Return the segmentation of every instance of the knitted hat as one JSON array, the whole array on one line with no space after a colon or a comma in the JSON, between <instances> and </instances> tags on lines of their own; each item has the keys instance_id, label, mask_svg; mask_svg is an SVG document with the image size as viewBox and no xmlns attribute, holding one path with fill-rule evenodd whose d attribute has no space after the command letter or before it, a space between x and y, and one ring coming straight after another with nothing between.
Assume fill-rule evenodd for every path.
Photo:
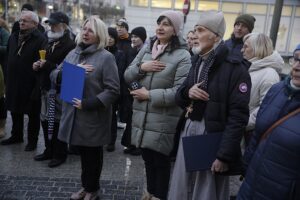
<instances>
[{"instance_id":1,"label":"knitted hat","mask_svg":"<svg viewBox=\"0 0 300 200\"><path fill-rule=\"evenodd\" d=\"M131 31L132 36L133 35L135 35L139 37L143 42L144 43L147 37L146 31L144 27L137 27L135 28Z\"/></svg>"},{"instance_id":2,"label":"knitted hat","mask_svg":"<svg viewBox=\"0 0 300 200\"><path fill-rule=\"evenodd\" d=\"M212 11L205 11L201 13L198 21L196 25L202 26L206 28L212 32L223 38L226 28L223 12L210 10Z\"/></svg>"},{"instance_id":3,"label":"knitted hat","mask_svg":"<svg viewBox=\"0 0 300 200\"><path fill-rule=\"evenodd\" d=\"M236 25L236 23L240 22L244 23L247 27L250 33L251 33L254 27L254 24L256 20L254 16L247 14L243 14L239 16L238 16L235 21L234 25Z\"/></svg>"},{"instance_id":4,"label":"knitted hat","mask_svg":"<svg viewBox=\"0 0 300 200\"><path fill-rule=\"evenodd\" d=\"M294 55L296 51L300 50L300 44L298 44L295 49L293 53Z\"/></svg>"},{"instance_id":5,"label":"knitted hat","mask_svg":"<svg viewBox=\"0 0 300 200\"><path fill-rule=\"evenodd\" d=\"M108 28L108 33L110 37L112 37L115 41L116 44L118 40L118 34L116 29L111 27Z\"/></svg>"},{"instance_id":6,"label":"knitted hat","mask_svg":"<svg viewBox=\"0 0 300 200\"><path fill-rule=\"evenodd\" d=\"M24 3L21 9L21 11L25 10L32 11L34 10L33 6L31 4L27 3L25 5Z\"/></svg>"},{"instance_id":7,"label":"knitted hat","mask_svg":"<svg viewBox=\"0 0 300 200\"><path fill-rule=\"evenodd\" d=\"M129 28L128 23L126 19L127 18L121 18L117 23L118 26L122 26L125 27L125 28L128 32Z\"/></svg>"},{"instance_id":8,"label":"knitted hat","mask_svg":"<svg viewBox=\"0 0 300 200\"><path fill-rule=\"evenodd\" d=\"M173 27L176 34L177 36L180 32L180 28L182 27L183 21L183 14L180 12L179 11L167 10L168 11L164 11L159 15L158 19L163 16L167 17L171 22Z\"/></svg>"}]
</instances>

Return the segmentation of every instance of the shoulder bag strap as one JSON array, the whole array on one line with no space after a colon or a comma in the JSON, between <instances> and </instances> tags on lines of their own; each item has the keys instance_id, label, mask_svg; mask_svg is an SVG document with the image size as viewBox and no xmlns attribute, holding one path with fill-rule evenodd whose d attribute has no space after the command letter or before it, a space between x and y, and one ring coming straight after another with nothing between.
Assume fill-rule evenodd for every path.
<instances>
[{"instance_id":1,"label":"shoulder bag strap","mask_svg":"<svg viewBox=\"0 0 300 200\"><path fill-rule=\"evenodd\" d=\"M289 118L292 117L292 116L297 114L300 113L300 108L297 109L281 118L277 121L269 128L267 130L262 136L260 140L260 142L261 142L269 136L273 130L274 129L279 125L285 121Z\"/></svg>"}]
</instances>

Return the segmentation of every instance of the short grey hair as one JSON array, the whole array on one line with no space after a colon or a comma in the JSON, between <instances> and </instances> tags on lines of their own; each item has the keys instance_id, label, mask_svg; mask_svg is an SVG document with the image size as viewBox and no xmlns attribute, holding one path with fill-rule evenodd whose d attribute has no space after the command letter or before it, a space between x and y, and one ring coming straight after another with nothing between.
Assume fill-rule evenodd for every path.
<instances>
[{"instance_id":1,"label":"short grey hair","mask_svg":"<svg viewBox=\"0 0 300 200\"><path fill-rule=\"evenodd\" d=\"M254 57L261 59L265 57L269 56L274 52L272 40L266 35L262 33L250 33L246 35L245 35L243 39L244 43L247 40L253 49Z\"/></svg>"},{"instance_id":2,"label":"short grey hair","mask_svg":"<svg viewBox=\"0 0 300 200\"><path fill-rule=\"evenodd\" d=\"M91 26L91 28L95 34L98 39L98 45L97 49L103 48L107 46L109 36L107 27L105 24L99 17L95 16L92 16L87 19L86 19L82 25L82 28L89 22L90 22ZM76 43L79 44L82 42L83 29L81 29L80 33L77 35L76 39Z\"/></svg>"},{"instance_id":3,"label":"short grey hair","mask_svg":"<svg viewBox=\"0 0 300 200\"><path fill-rule=\"evenodd\" d=\"M39 21L39 18L37 14L35 12L26 10L25 12L25 10L21 12L21 16L24 15L30 15L32 21L36 22L38 25Z\"/></svg>"}]
</instances>

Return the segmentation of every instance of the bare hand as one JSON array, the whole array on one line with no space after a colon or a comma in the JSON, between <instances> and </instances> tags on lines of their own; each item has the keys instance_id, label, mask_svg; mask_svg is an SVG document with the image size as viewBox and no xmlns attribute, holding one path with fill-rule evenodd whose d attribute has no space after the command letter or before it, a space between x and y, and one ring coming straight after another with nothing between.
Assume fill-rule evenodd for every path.
<instances>
[{"instance_id":1,"label":"bare hand","mask_svg":"<svg viewBox=\"0 0 300 200\"><path fill-rule=\"evenodd\" d=\"M213 163L211 167L211 170L213 174L216 172L223 172L228 171L228 164L225 163L217 159L213 162Z\"/></svg>"},{"instance_id":2,"label":"bare hand","mask_svg":"<svg viewBox=\"0 0 300 200\"><path fill-rule=\"evenodd\" d=\"M199 83L198 83L192 86L189 90L189 98L193 100L199 100L208 101L209 99L209 94L205 91L199 88L199 87L202 83L203 82Z\"/></svg>"},{"instance_id":3,"label":"bare hand","mask_svg":"<svg viewBox=\"0 0 300 200\"><path fill-rule=\"evenodd\" d=\"M84 68L86 73L87 74L93 71L94 71L94 66L89 64L85 64L85 62L81 62L83 63L78 64L78 66Z\"/></svg>"},{"instance_id":4,"label":"bare hand","mask_svg":"<svg viewBox=\"0 0 300 200\"><path fill-rule=\"evenodd\" d=\"M39 69L43 67L46 61L47 60L39 60L33 63L33 69L34 71L38 71Z\"/></svg>"},{"instance_id":5,"label":"bare hand","mask_svg":"<svg viewBox=\"0 0 300 200\"><path fill-rule=\"evenodd\" d=\"M148 100L149 98L149 91L144 87L141 88L136 90L131 91L130 93L133 97L134 98L141 101Z\"/></svg>"},{"instance_id":6,"label":"bare hand","mask_svg":"<svg viewBox=\"0 0 300 200\"><path fill-rule=\"evenodd\" d=\"M142 71L149 72L159 72L165 69L166 65L166 64L159 61L153 60L155 61L149 61L144 63L140 66Z\"/></svg>"},{"instance_id":7,"label":"bare hand","mask_svg":"<svg viewBox=\"0 0 300 200\"><path fill-rule=\"evenodd\" d=\"M78 98L73 98L72 102L75 103L72 105L78 109L82 109L82 105L81 100L77 99Z\"/></svg>"}]
</instances>

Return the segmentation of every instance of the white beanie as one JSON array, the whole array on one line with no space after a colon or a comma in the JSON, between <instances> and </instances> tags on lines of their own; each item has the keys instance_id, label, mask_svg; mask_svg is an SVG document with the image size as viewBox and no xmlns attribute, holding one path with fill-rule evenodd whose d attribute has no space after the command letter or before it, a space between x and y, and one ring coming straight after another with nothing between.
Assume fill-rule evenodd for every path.
<instances>
[{"instance_id":1,"label":"white beanie","mask_svg":"<svg viewBox=\"0 0 300 200\"><path fill-rule=\"evenodd\" d=\"M182 27L183 23L183 14L180 12L178 11L169 10L165 11L162 11L164 12L160 13L159 17L164 16L168 18L171 22L175 32L177 36L178 36L180 32L180 28Z\"/></svg>"},{"instance_id":2,"label":"white beanie","mask_svg":"<svg viewBox=\"0 0 300 200\"><path fill-rule=\"evenodd\" d=\"M205 11L201 13L196 25L202 26L206 28L212 32L223 38L226 28L225 20L224 17L223 12L219 11L215 11L211 10L212 11Z\"/></svg>"}]
</instances>

